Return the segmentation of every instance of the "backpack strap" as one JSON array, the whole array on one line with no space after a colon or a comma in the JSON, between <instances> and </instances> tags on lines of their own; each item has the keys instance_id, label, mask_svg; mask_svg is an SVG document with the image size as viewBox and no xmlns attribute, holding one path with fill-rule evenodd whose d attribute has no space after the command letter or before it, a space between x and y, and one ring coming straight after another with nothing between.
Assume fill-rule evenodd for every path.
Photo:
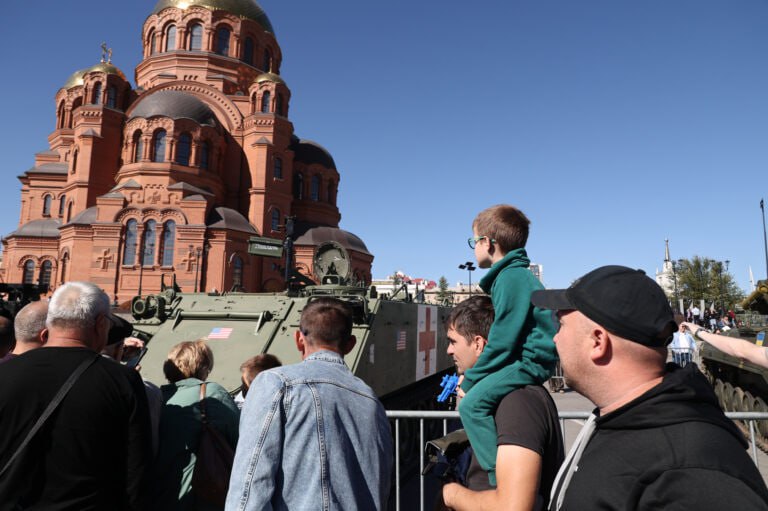
<instances>
[{"instance_id":1,"label":"backpack strap","mask_svg":"<svg viewBox=\"0 0 768 511\"><path fill-rule=\"evenodd\" d=\"M101 355L97 353L94 358L84 360L73 372L66 381L41 415L17 449L0 472L0 475L4 474L50 416L55 410L66 395L83 372L94 363Z\"/></svg>"},{"instance_id":2,"label":"backpack strap","mask_svg":"<svg viewBox=\"0 0 768 511\"><path fill-rule=\"evenodd\" d=\"M207 419L207 415L205 403L204 404L206 393L206 382L203 382L200 387L200 393L199 404L201 416L202 423L208 425Z\"/></svg>"}]
</instances>

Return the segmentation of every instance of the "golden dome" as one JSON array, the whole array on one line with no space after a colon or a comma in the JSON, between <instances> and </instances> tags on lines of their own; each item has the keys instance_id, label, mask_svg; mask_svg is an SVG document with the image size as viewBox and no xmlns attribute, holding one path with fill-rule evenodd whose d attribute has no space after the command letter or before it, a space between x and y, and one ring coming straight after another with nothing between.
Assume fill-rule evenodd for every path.
<instances>
[{"instance_id":1,"label":"golden dome","mask_svg":"<svg viewBox=\"0 0 768 511\"><path fill-rule=\"evenodd\" d=\"M102 62L91 67L79 70L73 73L66 81L62 88L67 89L74 87L83 85L85 75L91 72L97 71L116 75L127 81L127 80L123 72L118 68L110 63L106 63Z\"/></svg>"},{"instance_id":2,"label":"golden dome","mask_svg":"<svg viewBox=\"0 0 768 511\"><path fill-rule=\"evenodd\" d=\"M274 30L269 19L263 9L257 4L255 0L158 0L151 14L157 14L166 8L173 7L184 10L191 6L197 6L205 8L212 11L219 10L223 11L258 22L265 30L274 34Z\"/></svg>"},{"instance_id":3,"label":"golden dome","mask_svg":"<svg viewBox=\"0 0 768 511\"><path fill-rule=\"evenodd\" d=\"M256 83L262 83L267 81L281 84L286 85L285 81L277 74L270 72L261 74L255 79Z\"/></svg>"}]
</instances>

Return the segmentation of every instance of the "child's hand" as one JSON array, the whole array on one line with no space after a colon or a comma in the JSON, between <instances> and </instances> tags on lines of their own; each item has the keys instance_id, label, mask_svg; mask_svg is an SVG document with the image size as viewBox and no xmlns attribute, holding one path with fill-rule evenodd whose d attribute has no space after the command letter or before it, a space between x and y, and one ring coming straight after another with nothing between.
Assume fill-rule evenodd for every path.
<instances>
[{"instance_id":1,"label":"child's hand","mask_svg":"<svg viewBox=\"0 0 768 511\"><path fill-rule=\"evenodd\" d=\"M463 382L464 376L465 375L461 375L458 380L456 390L456 405L458 409L458 407L461 400L464 397L465 393L461 388L461 383Z\"/></svg>"}]
</instances>

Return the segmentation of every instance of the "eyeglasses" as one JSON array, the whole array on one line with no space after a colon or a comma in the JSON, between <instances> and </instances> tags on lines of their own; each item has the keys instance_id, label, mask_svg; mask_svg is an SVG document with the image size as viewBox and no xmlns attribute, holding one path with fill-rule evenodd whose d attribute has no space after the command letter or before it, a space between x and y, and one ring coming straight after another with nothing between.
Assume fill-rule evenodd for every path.
<instances>
[{"instance_id":1,"label":"eyeglasses","mask_svg":"<svg viewBox=\"0 0 768 511\"><path fill-rule=\"evenodd\" d=\"M478 241L482 240L483 239L488 239L490 244L491 243L495 243L495 240L486 236L478 236L474 237L470 237L467 241L470 248L473 249L476 247Z\"/></svg>"}]
</instances>

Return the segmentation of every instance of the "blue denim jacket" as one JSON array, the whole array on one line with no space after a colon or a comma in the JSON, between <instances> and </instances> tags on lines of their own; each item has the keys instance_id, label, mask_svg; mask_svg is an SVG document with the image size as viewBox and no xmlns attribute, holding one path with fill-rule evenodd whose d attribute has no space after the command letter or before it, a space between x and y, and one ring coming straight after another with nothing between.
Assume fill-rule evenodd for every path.
<instances>
[{"instance_id":1,"label":"blue denim jacket","mask_svg":"<svg viewBox=\"0 0 768 511\"><path fill-rule=\"evenodd\" d=\"M253 382L241 414L240 433L225 510L296 510L385 509L389 491L393 451L390 427L383 407L371 389L360 379L352 375L339 354L329 351L311 353L302 363L281 367L260 373Z\"/></svg>"}]
</instances>

